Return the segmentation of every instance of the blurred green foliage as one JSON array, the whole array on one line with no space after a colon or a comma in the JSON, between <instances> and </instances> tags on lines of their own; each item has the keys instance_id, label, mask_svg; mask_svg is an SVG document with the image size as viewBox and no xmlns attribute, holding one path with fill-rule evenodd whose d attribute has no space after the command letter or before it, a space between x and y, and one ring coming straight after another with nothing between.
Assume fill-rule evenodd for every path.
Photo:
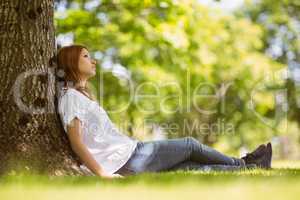
<instances>
[{"instance_id":1,"label":"blurred green foliage","mask_svg":"<svg viewBox=\"0 0 300 200\"><path fill-rule=\"evenodd\" d=\"M248 13L262 12L254 9L235 15L201 5L198 1L188 0L181 1L135 0L74 0L64 4L67 9L57 9L55 16L55 22L58 38L64 36L72 36L75 43L80 43L86 45L96 58L100 60L97 75L92 81L99 100L117 125L129 134L142 138L150 137L144 133L152 134L156 129L147 126L155 123L164 128L169 138L188 136L193 136L207 144L218 144L220 149L227 150L237 149L243 146L253 147L259 143L268 140L286 129L282 124L285 119L284 112L277 107L275 91L280 90L285 85L281 71L286 63L277 61L265 54L266 44L268 34L264 26L245 16ZM278 3L268 2L273 7Z\"/></svg>"},{"instance_id":2,"label":"blurred green foliage","mask_svg":"<svg viewBox=\"0 0 300 200\"><path fill-rule=\"evenodd\" d=\"M263 28L263 40L264 42L262 50L272 57L275 60L287 66L290 74L286 82L286 84L289 108L289 118L297 123L299 127L300 123L300 114L299 91L300 81L299 77L300 61L300 0L294 0L272 1L270 0L261 0L255 3L251 1L247 1L247 4L237 15L241 17L246 17Z\"/></svg>"}]
</instances>

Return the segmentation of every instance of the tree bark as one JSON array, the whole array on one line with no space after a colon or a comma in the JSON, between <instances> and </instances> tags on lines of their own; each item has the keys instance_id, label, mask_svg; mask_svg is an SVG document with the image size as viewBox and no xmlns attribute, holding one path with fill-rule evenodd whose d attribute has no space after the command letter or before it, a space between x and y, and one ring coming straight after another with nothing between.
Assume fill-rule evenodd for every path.
<instances>
[{"instance_id":1,"label":"tree bark","mask_svg":"<svg viewBox=\"0 0 300 200\"><path fill-rule=\"evenodd\" d=\"M53 72L55 68L49 65L49 60L55 53L55 33L53 20L54 10L54 0L0 0L0 61L1 65L0 72L1 87L0 96L0 111L1 115L0 138L0 173L4 174L12 171L27 170L39 173L53 175L72 175L85 174L79 167L79 160L71 150L68 139L60 123L58 115L53 108L55 97L55 81Z\"/></svg>"}]
</instances>

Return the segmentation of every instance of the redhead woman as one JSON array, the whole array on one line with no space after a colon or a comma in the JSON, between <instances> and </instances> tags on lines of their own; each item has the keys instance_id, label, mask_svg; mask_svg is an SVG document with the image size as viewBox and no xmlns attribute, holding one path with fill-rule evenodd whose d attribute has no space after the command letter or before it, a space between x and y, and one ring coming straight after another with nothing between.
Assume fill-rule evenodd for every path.
<instances>
[{"instance_id":1,"label":"redhead woman","mask_svg":"<svg viewBox=\"0 0 300 200\"><path fill-rule=\"evenodd\" d=\"M184 169L202 170L211 169L223 170L234 169L251 168L255 167L267 169L271 168L272 148L270 143L261 145L252 152L241 158L238 158L225 155L212 148L201 143L193 137L189 137L151 141L141 141L130 137L120 132L112 122L104 109L94 100L93 96L87 87L87 80L96 75L96 61L91 58L87 48L80 45L72 45L61 48L58 53L57 58L58 68L64 71L64 87L61 88L58 98L58 110L65 131L68 136L72 149L78 156L82 162L84 167L90 171L95 175L105 178L109 178L122 177L147 172L157 172Z\"/></svg>"}]
</instances>

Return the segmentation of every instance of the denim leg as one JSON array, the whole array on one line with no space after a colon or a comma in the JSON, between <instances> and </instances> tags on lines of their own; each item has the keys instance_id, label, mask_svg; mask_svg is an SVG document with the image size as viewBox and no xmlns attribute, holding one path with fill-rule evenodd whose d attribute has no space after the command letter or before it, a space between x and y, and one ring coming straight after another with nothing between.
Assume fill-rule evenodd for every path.
<instances>
[{"instance_id":1,"label":"denim leg","mask_svg":"<svg viewBox=\"0 0 300 200\"><path fill-rule=\"evenodd\" d=\"M241 165L232 165L214 164L200 164L194 161L185 161L173 167L166 170L164 171L173 171L182 170L186 171L190 170L194 170L199 171L197 170L204 171L233 171L249 169L253 169L257 166L255 165L249 165L245 166Z\"/></svg>"},{"instance_id":2,"label":"denim leg","mask_svg":"<svg viewBox=\"0 0 300 200\"><path fill-rule=\"evenodd\" d=\"M135 150L130 158L125 165L120 168L116 173L123 175L132 175L144 172L152 172L161 171L167 169L180 163L188 158L187 152L182 151L183 147L182 139L170 139L166 140L152 141L139 142Z\"/></svg>"},{"instance_id":3,"label":"denim leg","mask_svg":"<svg viewBox=\"0 0 300 200\"><path fill-rule=\"evenodd\" d=\"M134 175L142 172L147 171L146 168L147 164L153 159L154 153L154 146L153 142L145 142L139 141L133 153L128 161L117 171L114 173L120 174L124 176Z\"/></svg>"},{"instance_id":4,"label":"denim leg","mask_svg":"<svg viewBox=\"0 0 300 200\"><path fill-rule=\"evenodd\" d=\"M232 157L225 155L210 147L206 145L199 142L199 141L192 137L187 137L183 139L186 141L188 150L190 152L190 156L189 161L194 161L201 164L218 165L240 165L244 166L245 162L241 159Z\"/></svg>"},{"instance_id":5,"label":"denim leg","mask_svg":"<svg viewBox=\"0 0 300 200\"><path fill-rule=\"evenodd\" d=\"M209 165L217 164L222 165L240 165L245 163L238 162L242 159L236 159L225 155L217 151L210 147L199 142L193 137L183 137L185 138L171 139L157 141L153 141L154 147L154 157L151 162L147 164L147 169L153 171L158 171L167 169L173 167L178 164L184 161L192 161L196 162L200 164Z\"/></svg>"},{"instance_id":6,"label":"denim leg","mask_svg":"<svg viewBox=\"0 0 300 200\"><path fill-rule=\"evenodd\" d=\"M202 144L192 137L183 137L185 138L170 139L154 141L141 142L138 146L133 155L123 168L132 173L149 172L163 171L171 168L185 161L193 161L199 164L210 165L216 164L223 165L241 165L242 163L241 159L229 157L203 144Z\"/></svg>"}]
</instances>

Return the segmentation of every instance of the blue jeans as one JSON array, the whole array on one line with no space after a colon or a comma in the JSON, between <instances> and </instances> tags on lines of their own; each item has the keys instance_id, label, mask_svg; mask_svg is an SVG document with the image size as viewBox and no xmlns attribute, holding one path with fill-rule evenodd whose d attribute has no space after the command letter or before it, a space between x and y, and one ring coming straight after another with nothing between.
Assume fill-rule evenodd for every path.
<instances>
[{"instance_id":1,"label":"blue jeans","mask_svg":"<svg viewBox=\"0 0 300 200\"><path fill-rule=\"evenodd\" d=\"M156 141L144 141L146 142L139 141L136 148L127 162L117 171L115 173L123 175L132 175L144 172L154 172L178 170L200 170L215 169L226 170L237 169L245 166L245 162L241 159L227 156L206 145L202 144L192 137L184 137L184 138L160 140Z\"/></svg>"}]
</instances>

